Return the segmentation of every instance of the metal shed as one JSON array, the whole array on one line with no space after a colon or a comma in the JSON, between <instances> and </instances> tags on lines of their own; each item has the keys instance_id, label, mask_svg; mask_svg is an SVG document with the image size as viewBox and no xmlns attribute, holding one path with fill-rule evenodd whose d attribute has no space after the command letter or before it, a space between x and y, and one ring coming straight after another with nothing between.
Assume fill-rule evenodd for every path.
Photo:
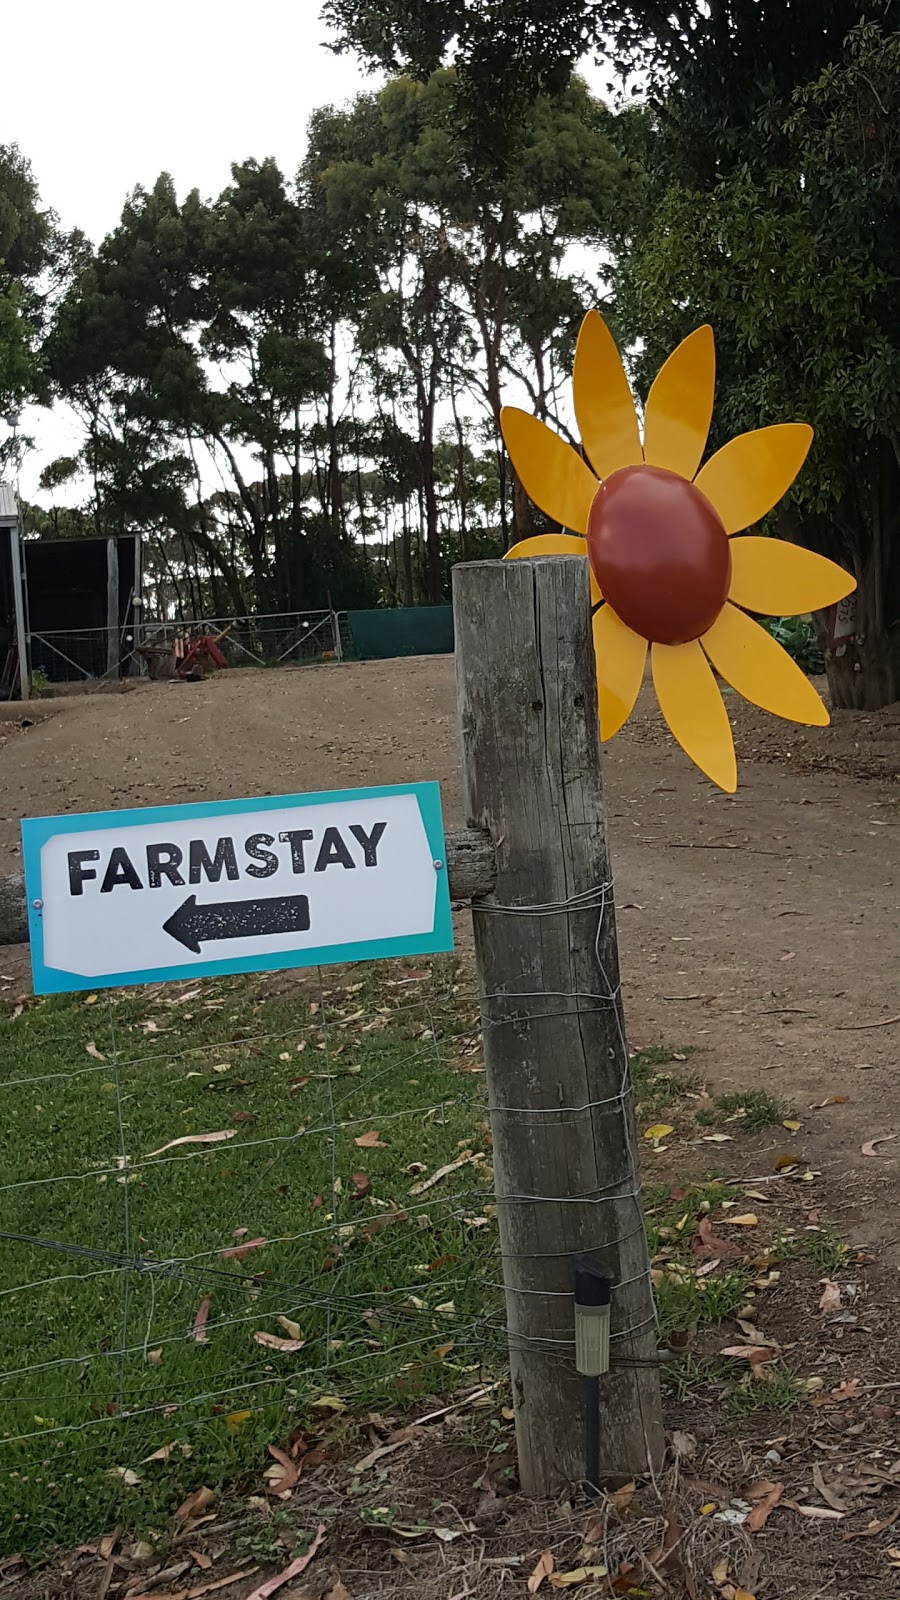
<instances>
[{"instance_id":1,"label":"metal shed","mask_svg":"<svg viewBox=\"0 0 900 1600\"><path fill-rule=\"evenodd\" d=\"M120 677L140 671L141 615L142 549L140 535L54 540L25 539L16 492L10 485L0 484L0 697L29 699L32 674L39 671L51 682Z\"/></svg>"}]
</instances>

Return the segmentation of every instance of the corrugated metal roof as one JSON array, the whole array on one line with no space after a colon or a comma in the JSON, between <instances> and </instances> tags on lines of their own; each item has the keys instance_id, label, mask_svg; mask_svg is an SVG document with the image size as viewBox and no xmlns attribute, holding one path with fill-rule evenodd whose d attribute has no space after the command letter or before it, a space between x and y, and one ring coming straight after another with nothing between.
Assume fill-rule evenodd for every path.
<instances>
[{"instance_id":1,"label":"corrugated metal roof","mask_svg":"<svg viewBox=\"0 0 900 1600\"><path fill-rule=\"evenodd\" d=\"M0 483L0 520L6 523L18 521L18 506L15 488L8 484Z\"/></svg>"}]
</instances>

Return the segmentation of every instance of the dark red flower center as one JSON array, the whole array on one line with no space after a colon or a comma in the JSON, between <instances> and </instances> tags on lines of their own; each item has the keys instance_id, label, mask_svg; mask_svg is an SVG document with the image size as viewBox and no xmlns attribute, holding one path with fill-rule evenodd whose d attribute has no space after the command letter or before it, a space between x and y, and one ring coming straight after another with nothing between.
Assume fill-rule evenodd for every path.
<instances>
[{"instance_id":1,"label":"dark red flower center","mask_svg":"<svg viewBox=\"0 0 900 1600\"><path fill-rule=\"evenodd\" d=\"M587 535L590 562L603 595L626 626L652 642L681 644L698 638L711 627L727 599L731 580L731 553L725 527L709 500L690 481L664 469L638 464L620 469L600 484L590 510Z\"/></svg>"}]
</instances>

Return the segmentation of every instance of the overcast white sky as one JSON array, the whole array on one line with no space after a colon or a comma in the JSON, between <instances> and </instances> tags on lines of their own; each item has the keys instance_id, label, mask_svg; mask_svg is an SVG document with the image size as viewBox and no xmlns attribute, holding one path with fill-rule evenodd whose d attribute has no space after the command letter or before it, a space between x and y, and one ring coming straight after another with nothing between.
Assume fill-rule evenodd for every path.
<instances>
[{"instance_id":1,"label":"overcast white sky","mask_svg":"<svg viewBox=\"0 0 900 1600\"><path fill-rule=\"evenodd\" d=\"M352 57L337 57L321 46L326 32L319 20L319 0L39 0L31 5L3 6L4 85L0 102L0 140L17 142L33 164L44 200L55 208L65 226L80 225L95 241L116 224L126 193L138 183L149 187L163 169L172 173L180 194L197 185L205 196L215 194L228 182L230 161L273 154L289 174L302 159L308 115L316 106L346 99L373 82Z\"/></svg>"},{"instance_id":2,"label":"overcast white sky","mask_svg":"<svg viewBox=\"0 0 900 1600\"><path fill-rule=\"evenodd\" d=\"M79 226L96 242L117 224L126 195L138 184L149 188L163 170L172 173L180 197L196 186L205 198L217 195L229 180L231 161L273 155L288 176L303 158L307 120L315 107L345 101L378 82L352 56L336 56L323 46L327 31L319 19L321 0L74 0L37 0L18 6L3 5L4 86L0 100L0 143L16 142L33 165L43 202L54 209L65 227ZM20 488L26 498L35 497L40 470L50 459L76 451L81 438L70 414L30 408L22 419L23 430L36 438L37 448L24 460ZM603 93L603 71L582 65L596 92Z\"/></svg>"},{"instance_id":3,"label":"overcast white sky","mask_svg":"<svg viewBox=\"0 0 900 1600\"><path fill-rule=\"evenodd\" d=\"M171 172L181 196L196 185L204 196L216 195L228 182L232 160L273 155L289 175L302 160L308 116L316 106L348 99L374 82L351 56L337 57L322 46L326 31L319 20L320 0L98 0L35 0L29 5L3 7L4 85L0 102L0 143L15 142L32 162L44 203L55 209L65 227L79 226L96 241L117 224L125 197L137 183L149 187L162 170ZM20 489L26 497L33 495L44 462L77 447L77 434L65 417L31 409L22 425L37 438L39 449L24 464Z\"/></svg>"}]
</instances>

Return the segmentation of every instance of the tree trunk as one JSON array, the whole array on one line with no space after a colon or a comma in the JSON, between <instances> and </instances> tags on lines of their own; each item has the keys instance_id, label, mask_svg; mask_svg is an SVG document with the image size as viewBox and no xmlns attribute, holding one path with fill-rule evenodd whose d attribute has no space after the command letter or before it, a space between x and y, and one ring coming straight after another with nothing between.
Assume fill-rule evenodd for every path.
<instances>
[{"instance_id":1,"label":"tree trunk","mask_svg":"<svg viewBox=\"0 0 900 1600\"><path fill-rule=\"evenodd\" d=\"M412 606L414 602L413 571L411 539L407 502L405 498L402 503L402 546L404 602L405 606Z\"/></svg>"},{"instance_id":2,"label":"tree trunk","mask_svg":"<svg viewBox=\"0 0 900 1600\"><path fill-rule=\"evenodd\" d=\"M892 645L889 634L869 634L848 644L844 655L826 654L826 668L832 708L873 711L891 704L900 697L897 651Z\"/></svg>"},{"instance_id":3,"label":"tree trunk","mask_svg":"<svg viewBox=\"0 0 900 1600\"><path fill-rule=\"evenodd\" d=\"M897 700L900 695L900 552L898 548L900 476L896 452L888 439L874 441L868 490L861 493L855 526L843 530L851 545L853 569L858 585L854 600L853 638L826 650L826 668L832 705L838 709L876 710Z\"/></svg>"},{"instance_id":4,"label":"tree trunk","mask_svg":"<svg viewBox=\"0 0 900 1600\"><path fill-rule=\"evenodd\" d=\"M468 526L468 494L466 476L467 459L463 426L458 410L456 387L451 367L450 376L450 398L457 440L457 457L456 488L459 529L459 559L464 562L467 558Z\"/></svg>"}]
</instances>

